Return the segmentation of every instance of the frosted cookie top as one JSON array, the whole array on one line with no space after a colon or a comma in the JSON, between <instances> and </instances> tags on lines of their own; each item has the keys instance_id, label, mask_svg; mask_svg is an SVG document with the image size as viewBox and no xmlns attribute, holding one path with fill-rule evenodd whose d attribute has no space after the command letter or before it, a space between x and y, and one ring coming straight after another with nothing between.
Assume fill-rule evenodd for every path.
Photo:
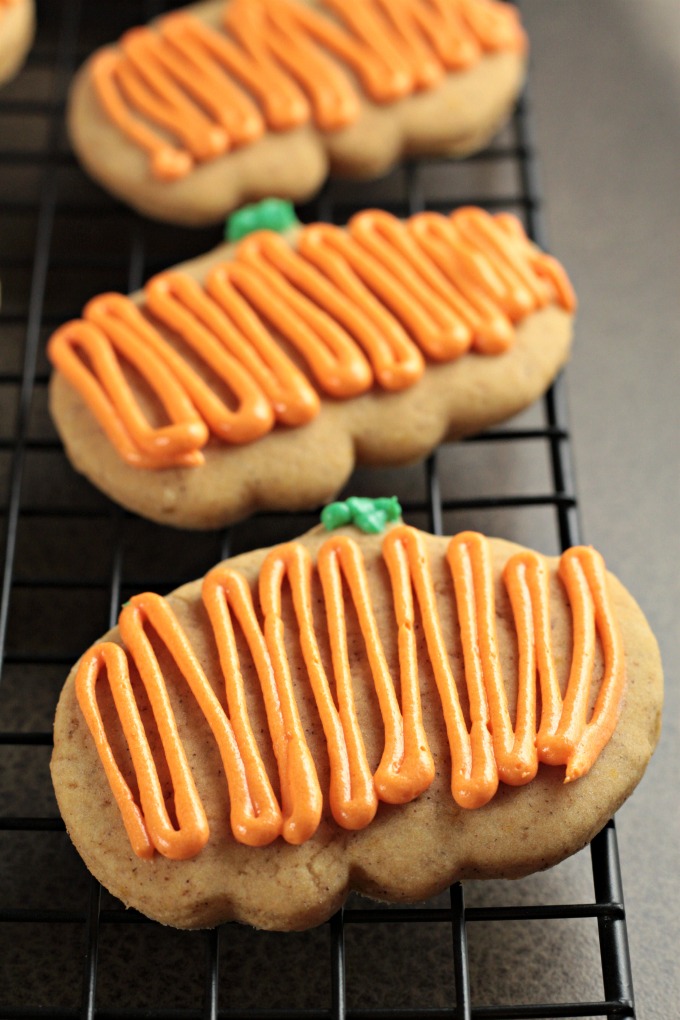
<instances>
[{"instance_id":1,"label":"frosted cookie top","mask_svg":"<svg viewBox=\"0 0 680 1020\"><path fill-rule=\"evenodd\" d=\"M552 634L548 561L527 549L508 557L502 571L504 597L510 600L518 663L501 654L496 628L496 583L490 541L476 532L462 532L438 546L450 577L452 602L433 581L433 556L422 533L395 520L396 500L353 500L326 514L327 526L352 516L373 531L384 525L379 561L367 566L361 540L346 529L323 539L314 556L301 540L272 548L261 562L254 596L246 576L228 561L208 573L201 584L202 603L222 669L219 685L206 675L191 639L166 600L150 593L133 597L119 615L120 643L98 643L82 657L74 680L79 706L87 722L135 854L148 859L157 852L176 861L198 855L210 837L209 826L172 709L159 654L184 679L218 746L228 789L233 839L248 846L263 847L279 837L297 846L315 836L326 796L336 825L353 832L371 825L380 804L404 805L426 793L437 769L422 717L416 625L419 619L448 737L451 797L460 808L479 810L494 799L500 784L523 787L536 777L540 764L563 768L567 784L586 776L610 739L619 716L626 675L623 641L602 558L590 547L571 548L559 559L558 574L567 595L572 619L571 663L565 692L561 692ZM384 746L376 769L371 768L356 707L348 653L349 613L356 618L379 709ZM98 704L99 681L105 671L133 765L138 795L134 794L115 759ZM323 790L298 708L300 682L310 685L321 722L330 769L328 790ZM170 816L131 681L133 668L150 703L171 778L175 821ZM250 722L245 669L252 682L259 683L278 772L279 796L275 793ZM286 584L290 587L304 671L292 674L281 602ZM454 614L462 649L463 675L456 678L442 623ZM378 610L369 574L385 568L392 600ZM398 678L391 673L381 637L387 627L397 628ZM312 592L320 585L326 634L322 640ZM603 656L599 685L591 707L596 654ZM504 672L516 675L511 707ZM236 642L236 626L248 649ZM227 712L218 688L224 686Z\"/></svg>"},{"instance_id":2,"label":"frosted cookie top","mask_svg":"<svg viewBox=\"0 0 680 1020\"><path fill-rule=\"evenodd\" d=\"M507 213L493 215L469 206L448 216L427 212L402 221L379 209L360 213L344 228L316 222L284 236L269 229L246 230L230 257L212 264L202 284L186 272L171 270L152 278L139 301L117 294L103 294L88 303L81 318L60 328L48 342L49 359L81 396L122 459L134 468L200 467L207 442L231 445L251 444L279 424L297 429L316 418L322 397L345 401L375 389L394 393L414 387L430 364L441 364L472 356L497 357L512 349L519 323L551 303L571 313L576 303L567 277L560 264L529 241L519 220ZM122 367L129 362L166 416L166 423L151 424Z\"/></svg>"},{"instance_id":3,"label":"frosted cookie top","mask_svg":"<svg viewBox=\"0 0 680 1020\"><path fill-rule=\"evenodd\" d=\"M92 59L90 74L102 111L133 144L148 155L150 172L161 181L185 178L194 167L259 140L267 131L284 132L311 122L322 132L336 132L351 125L359 115L359 94L382 105L435 87L447 73L466 70L488 53L524 50L526 43L515 8L495 0L326 0L315 6L301 0L231 0L223 5L218 24L211 25L185 11L163 17L149 27L136 28L124 34L117 47L103 50Z\"/></svg>"},{"instance_id":4,"label":"frosted cookie top","mask_svg":"<svg viewBox=\"0 0 680 1020\"><path fill-rule=\"evenodd\" d=\"M658 646L639 606L591 548L576 547L555 558L468 530L452 537L430 535L402 523L395 499L350 498L324 512L325 523L286 543L239 554L166 596L139 594L122 608L119 624L83 654L64 683L55 717L51 775L66 830L94 876L125 903L166 924L199 929L234 919L271 930L297 930L328 920L352 891L399 903L427 899L461 878L516 878L556 864L591 840L639 783L658 740L664 681Z\"/></svg>"}]
</instances>

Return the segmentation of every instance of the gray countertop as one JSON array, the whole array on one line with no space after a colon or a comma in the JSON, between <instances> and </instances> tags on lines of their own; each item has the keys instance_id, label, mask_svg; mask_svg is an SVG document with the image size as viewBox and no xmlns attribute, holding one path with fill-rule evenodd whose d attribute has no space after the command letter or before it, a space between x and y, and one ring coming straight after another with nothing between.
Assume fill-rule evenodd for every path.
<instances>
[{"instance_id":1,"label":"gray countertop","mask_svg":"<svg viewBox=\"0 0 680 1020\"><path fill-rule=\"evenodd\" d=\"M661 743L641 785L617 817L637 1005L641 1020L663 1020L680 1015L680 880L680 800L677 783L680 737L679 644L680 482L680 5L676 0L559 0L525 0L522 6L533 46L532 96L545 195L548 233L552 250L568 267L580 300L576 350L567 375L576 468L584 537L603 553L608 564L635 593L659 639L666 674L666 703Z\"/></svg>"}]
</instances>

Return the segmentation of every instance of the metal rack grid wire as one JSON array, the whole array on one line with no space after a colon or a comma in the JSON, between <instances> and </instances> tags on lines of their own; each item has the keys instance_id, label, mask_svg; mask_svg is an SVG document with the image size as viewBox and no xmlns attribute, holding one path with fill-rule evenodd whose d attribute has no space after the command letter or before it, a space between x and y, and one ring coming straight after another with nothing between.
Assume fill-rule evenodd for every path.
<instances>
[{"instance_id":1,"label":"metal rack grid wire","mask_svg":"<svg viewBox=\"0 0 680 1020\"><path fill-rule=\"evenodd\" d=\"M84 300L103 289L133 290L153 271L212 247L219 233L171 229L141 220L108 198L84 177L70 153L62 120L70 76L91 48L173 5L141 0L89 6L74 0L45 0L38 4L39 32L26 69L0 96L0 272L3 282L0 447L4 557L0 611L2 682L0 689L0 1013L2 1017L135 1018L233 1018L391 1020L448 1017L483 1020L597 1016L635 1018L615 826L612 821L593 841L588 855L592 895L568 902L533 902L531 880L517 901L469 905L467 886L453 885L448 895L415 907L388 908L354 898L328 924L312 933L276 937L231 925L206 933L172 933L121 907L87 873L69 844L52 795L48 769L52 713L66 671L84 647L111 625L125 596L144 587L168 591L228 554L294 535L313 523L314 514L267 514L218 534L172 533L122 512L76 477L66 462L46 411L47 366L43 347L52 327L77 314ZM399 472L357 471L350 484L353 492L398 492L408 519L439 534L461 521L522 540L526 531L559 550L581 539L571 465L564 381L560 379L529 415L463 443L442 447L424 464ZM358 208L377 203L401 215L468 202L518 212L535 240L546 245L526 94L511 125L488 151L460 164L437 160L408 163L375 185L329 184L300 216L342 222ZM481 995L470 943L478 928L499 923L504 933L518 924L531 930L529 945L539 946L555 921L562 939L573 921L587 921L598 929L583 990L562 1001L505 1002L495 999L495 972L485 972L487 995ZM389 1003L389 985L399 986L394 950L426 962L407 977L415 999L398 987L396 1003ZM371 933L376 942L350 943L356 932ZM363 954L373 970L370 980L358 964ZM547 968L545 988L560 984ZM171 994L164 994L179 973L183 977ZM262 976L268 964L275 992ZM240 999L233 989L244 974Z\"/></svg>"}]
</instances>

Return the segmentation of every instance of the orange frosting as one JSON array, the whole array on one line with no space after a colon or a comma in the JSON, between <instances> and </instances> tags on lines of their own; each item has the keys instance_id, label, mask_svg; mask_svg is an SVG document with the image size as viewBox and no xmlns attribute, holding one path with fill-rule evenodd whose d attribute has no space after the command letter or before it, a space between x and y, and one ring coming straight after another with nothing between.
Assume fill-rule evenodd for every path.
<instances>
[{"instance_id":1,"label":"orange frosting","mask_svg":"<svg viewBox=\"0 0 680 1020\"><path fill-rule=\"evenodd\" d=\"M530 550L511 556L502 572L517 632L518 680L513 722L507 700L495 625L495 589L490 545L482 535L469 531L451 538L445 555L451 574L464 663L463 676L455 677L439 614L452 611L436 593L423 533L399 524L384 537L382 555L390 579L398 640L398 686L390 673L372 603L365 564L359 545L345 534L332 535L320 547L315 566L306 547L297 541L271 549L259 575L259 613L246 578L227 564L217 567L204 578L202 596L217 648L225 694L215 692L169 603L152 593L134 597L123 609L118 623L124 648L110 642L97 645L82 658L76 674L76 693L136 854L149 858L155 849L174 860L194 856L209 838L207 820L191 772L156 654L147 632L152 629L173 660L213 733L224 765L234 839L252 846L266 845L280 835L294 845L313 837L322 816L323 794L299 714L287 651L281 607L283 586L289 585L303 661L326 741L330 766L329 807L337 824L350 831L366 827L374 818L380 801L403 805L426 791L436 774L421 709L415 603L443 712L450 750L452 797L461 808L479 809L493 798L500 782L521 786L535 778L540 763L566 766L565 783L577 779L589 771L616 726L625 678L624 652L608 593L604 562L591 547L576 547L564 553L558 565L573 617L573 652L566 693L561 697L552 647L547 563ZM355 704L347 641L345 598L352 599L383 722L384 748L375 772L371 772ZM234 618L243 634L261 689L279 779L280 804L270 782L249 719L242 671L234 633ZM97 703L96 683L105 670L137 779L139 795L135 798L116 762ZM130 658L146 690L172 786L172 796L166 801L130 681ZM319 648L311 584L315 570L321 583L330 656L330 676ZM604 661L603 677L590 719L588 707L598 637ZM459 697L465 690L469 724ZM174 803L175 821L170 820L166 803Z\"/></svg>"},{"instance_id":2,"label":"orange frosting","mask_svg":"<svg viewBox=\"0 0 680 1020\"><path fill-rule=\"evenodd\" d=\"M122 458L132 466L146 468L187 467L201 465L207 440L231 444L253 442L277 425L303 426L320 411L320 393L335 399L355 398L375 386L395 392L416 384L428 361L447 362L471 352L500 355L514 343L516 322L552 301L572 312L576 303L563 267L529 242L519 221L507 214L492 216L480 209L463 208L448 216L425 212L403 222L385 212L370 210L353 217L346 230L319 222L301 230L294 243L271 231L258 231L239 242L233 259L213 266L202 286L186 273L171 269L148 282L141 305L119 294L104 294L88 302L82 319L67 323L52 336L47 347L51 361L81 396ZM126 376L126 366L132 366L149 390L156 416L161 408L168 422L157 427L149 423L150 407L139 402Z\"/></svg>"},{"instance_id":3,"label":"orange frosting","mask_svg":"<svg viewBox=\"0 0 680 1020\"><path fill-rule=\"evenodd\" d=\"M331 0L322 0L323 12L299 0L232 0L224 6L222 27L214 28L187 12L171 13L148 27L132 29L123 36L118 47L101 50L92 60L91 73L95 91L106 114L130 141L149 155L151 172L165 182L185 177L194 167L259 139L267 130L288 131L312 121L320 131L337 131L354 122L360 115L359 87L375 103L389 103L418 91L435 87L447 73L471 67L487 52L522 49L526 42L515 9L494 0Z\"/></svg>"}]
</instances>

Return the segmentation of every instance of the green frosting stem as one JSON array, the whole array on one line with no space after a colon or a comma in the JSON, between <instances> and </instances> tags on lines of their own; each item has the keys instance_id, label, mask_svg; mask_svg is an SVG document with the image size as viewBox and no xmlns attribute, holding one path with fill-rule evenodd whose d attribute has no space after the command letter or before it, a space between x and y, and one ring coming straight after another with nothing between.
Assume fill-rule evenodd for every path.
<instances>
[{"instance_id":1,"label":"green frosting stem","mask_svg":"<svg viewBox=\"0 0 680 1020\"><path fill-rule=\"evenodd\" d=\"M249 234L262 230L269 230L281 233L299 224L292 202L274 198L268 198L259 202L246 206L232 214L227 220L225 232L225 239L230 242L237 242Z\"/></svg>"},{"instance_id":2,"label":"green frosting stem","mask_svg":"<svg viewBox=\"0 0 680 1020\"><path fill-rule=\"evenodd\" d=\"M363 532L375 534L380 533L385 529L387 523L398 520L401 516L402 511L399 502L396 497L382 497L375 499L364 497L349 497L346 501L332 503L325 507L321 514L321 521L328 531L349 524L353 524Z\"/></svg>"}]
</instances>

